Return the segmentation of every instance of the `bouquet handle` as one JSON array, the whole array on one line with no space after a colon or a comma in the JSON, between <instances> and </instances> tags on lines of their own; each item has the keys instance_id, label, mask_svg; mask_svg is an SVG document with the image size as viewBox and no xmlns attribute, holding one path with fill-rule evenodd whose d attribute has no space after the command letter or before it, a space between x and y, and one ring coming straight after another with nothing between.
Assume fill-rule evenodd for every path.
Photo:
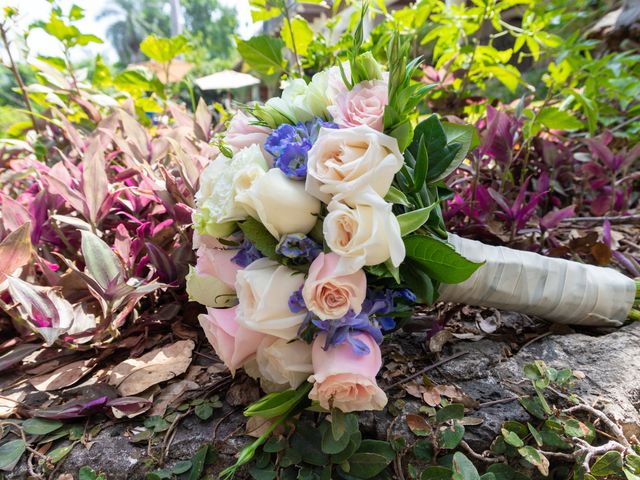
<instances>
[{"instance_id":1,"label":"bouquet handle","mask_svg":"<svg viewBox=\"0 0 640 480\"><path fill-rule=\"evenodd\" d=\"M543 256L535 253L488 245L449 234L449 242L461 255L475 262L486 262L470 278L460 284L442 284L439 290L440 300L471 305L493 307L537 316L557 323L593 326L620 326L628 319L636 296L636 284L634 280L611 268L599 267L562 259Z\"/></svg>"}]
</instances>

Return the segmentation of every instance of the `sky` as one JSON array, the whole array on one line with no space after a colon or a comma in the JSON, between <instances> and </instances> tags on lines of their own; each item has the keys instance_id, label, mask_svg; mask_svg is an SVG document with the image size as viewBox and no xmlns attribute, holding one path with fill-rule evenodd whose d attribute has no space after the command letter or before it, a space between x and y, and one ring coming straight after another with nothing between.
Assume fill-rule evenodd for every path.
<instances>
[{"instance_id":1,"label":"sky","mask_svg":"<svg viewBox=\"0 0 640 480\"><path fill-rule=\"evenodd\" d=\"M111 2L107 0L58 0L58 4L62 7L64 11L68 11L74 3L81 7L85 10L85 18L77 23L78 28L84 33L92 33L106 41L102 44L91 44L86 47L76 47L72 53L73 60L78 60L88 57L92 57L99 53L110 62L116 62L117 55L106 39L105 31L113 20L108 18L98 21L95 17ZM18 8L20 12L19 28L23 29L34 20L46 19L50 11L50 3L46 0L0 0L0 7L12 6ZM31 58L40 55L60 55L62 51L57 41L39 29L33 31L29 37L28 45ZM238 12L239 34L243 39L252 35L256 30L256 25L252 23L248 0L219 0L223 4L235 7Z\"/></svg>"}]
</instances>

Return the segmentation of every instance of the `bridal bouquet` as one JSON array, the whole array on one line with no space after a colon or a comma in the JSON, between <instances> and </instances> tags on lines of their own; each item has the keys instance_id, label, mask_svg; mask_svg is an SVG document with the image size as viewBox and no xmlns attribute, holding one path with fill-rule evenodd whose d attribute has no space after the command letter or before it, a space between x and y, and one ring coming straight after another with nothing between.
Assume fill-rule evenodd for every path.
<instances>
[{"instance_id":1,"label":"bridal bouquet","mask_svg":"<svg viewBox=\"0 0 640 480\"><path fill-rule=\"evenodd\" d=\"M477 144L472 126L443 122L434 114L418 123L416 109L431 87L411 80L420 62L407 60L407 50L396 36L388 49L388 72L369 53L360 51L357 30L355 45L347 61L314 75L308 82L300 78L287 80L281 96L235 114L219 143L220 155L211 161L200 178L194 222L198 261L187 278L190 297L209 308L199 319L210 343L233 374L241 367L270 393L245 413L270 418L285 418L306 398L325 411L381 410L388 400L375 381L382 364L380 347L384 334L395 329L417 304L429 304L438 299L510 308L565 322L621 324L631 312L638 291L635 282L612 270L485 245L446 234L440 204L452 195L442 180L461 164L468 150Z\"/></svg>"}]
</instances>

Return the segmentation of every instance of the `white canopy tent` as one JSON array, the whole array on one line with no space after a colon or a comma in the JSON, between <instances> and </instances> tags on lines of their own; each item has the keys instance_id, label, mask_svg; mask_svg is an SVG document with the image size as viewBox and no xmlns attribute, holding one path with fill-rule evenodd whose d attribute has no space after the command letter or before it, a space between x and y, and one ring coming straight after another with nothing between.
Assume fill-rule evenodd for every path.
<instances>
[{"instance_id":1,"label":"white canopy tent","mask_svg":"<svg viewBox=\"0 0 640 480\"><path fill-rule=\"evenodd\" d=\"M257 85L261 82L259 79L251 75L230 70L225 70L218 72L196 79L195 82L201 90L230 90Z\"/></svg>"}]
</instances>

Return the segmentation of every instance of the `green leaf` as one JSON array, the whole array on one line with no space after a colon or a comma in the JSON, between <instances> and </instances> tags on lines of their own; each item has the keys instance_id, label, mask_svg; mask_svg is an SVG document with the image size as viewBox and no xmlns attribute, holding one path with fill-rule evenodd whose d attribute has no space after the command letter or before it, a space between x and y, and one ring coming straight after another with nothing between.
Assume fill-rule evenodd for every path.
<instances>
[{"instance_id":1,"label":"green leaf","mask_svg":"<svg viewBox=\"0 0 640 480\"><path fill-rule=\"evenodd\" d=\"M535 428L531 423L527 422L527 426L529 431L539 447L543 446L544 442L542 437L540 433Z\"/></svg>"},{"instance_id":2,"label":"green leaf","mask_svg":"<svg viewBox=\"0 0 640 480\"><path fill-rule=\"evenodd\" d=\"M410 260L406 260L401 266L401 274L408 288L416 295L418 303L427 305L431 305L434 301L435 288L432 280L420 267Z\"/></svg>"},{"instance_id":3,"label":"green leaf","mask_svg":"<svg viewBox=\"0 0 640 480\"><path fill-rule=\"evenodd\" d=\"M246 41L236 37L237 48L244 61L248 64L250 68L260 73L268 75L278 74L284 71L284 67L285 63L282 54L282 50L285 45L283 40L264 35L258 35Z\"/></svg>"},{"instance_id":4,"label":"green leaf","mask_svg":"<svg viewBox=\"0 0 640 480\"><path fill-rule=\"evenodd\" d=\"M349 443L346 449L338 454L331 455L331 463L336 464L341 464L345 462L359 449L362 442L362 436L360 432L356 431L351 435Z\"/></svg>"},{"instance_id":5,"label":"green leaf","mask_svg":"<svg viewBox=\"0 0 640 480\"><path fill-rule=\"evenodd\" d=\"M505 464L492 464L487 468L487 472L493 474L496 480L516 480L516 474L515 470L511 467Z\"/></svg>"},{"instance_id":6,"label":"green leaf","mask_svg":"<svg viewBox=\"0 0 640 480\"><path fill-rule=\"evenodd\" d=\"M31 418L23 422L22 427L25 433L32 435L45 435L54 431L63 426L63 422L58 420L54 420L38 418Z\"/></svg>"},{"instance_id":7,"label":"green leaf","mask_svg":"<svg viewBox=\"0 0 640 480\"><path fill-rule=\"evenodd\" d=\"M384 470L390 462L389 460L382 455L374 453L354 453L348 461L350 466L349 473L359 479L369 479L374 477Z\"/></svg>"},{"instance_id":8,"label":"green leaf","mask_svg":"<svg viewBox=\"0 0 640 480\"><path fill-rule=\"evenodd\" d=\"M303 384L296 390L288 390L281 392L277 392L266 395L246 408L244 412L244 416L260 416L266 418L272 418L283 415L291 409L303 399L310 390L310 384Z\"/></svg>"},{"instance_id":9,"label":"green leaf","mask_svg":"<svg viewBox=\"0 0 640 480\"><path fill-rule=\"evenodd\" d=\"M199 480L201 477L204 470L206 460L209 448L209 444L205 444L198 449L192 458L192 465L188 480Z\"/></svg>"},{"instance_id":10,"label":"green leaf","mask_svg":"<svg viewBox=\"0 0 640 480\"><path fill-rule=\"evenodd\" d=\"M456 422L453 426L442 429L439 433L438 442L441 448L448 449L453 449L457 447L464 436L465 430L463 426Z\"/></svg>"},{"instance_id":11,"label":"green leaf","mask_svg":"<svg viewBox=\"0 0 640 480\"><path fill-rule=\"evenodd\" d=\"M60 461L70 453L74 446L74 443L69 445L65 446L55 449L47 454L49 461L54 464L58 463Z\"/></svg>"},{"instance_id":12,"label":"green leaf","mask_svg":"<svg viewBox=\"0 0 640 480\"><path fill-rule=\"evenodd\" d=\"M17 439L5 443L0 446L0 470L11 471L17 463L26 449L26 443L21 439Z\"/></svg>"},{"instance_id":13,"label":"green leaf","mask_svg":"<svg viewBox=\"0 0 640 480\"><path fill-rule=\"evenodd\" d=\"M473 464L465 455L460 452L456 452L453 456L453 471L455 472L451 479L458 480L479 480L480 476L477 470Z\"/></svg>"},{"instance_id":14,"label":"green leaf","mask_svg":"<svg viewBox=\"0 0 640 480\"><path fill-rule=\"evenodd\" d=\"M269 453L276 453L281 451L287 448L288 444L286 438L282 437L276 438L275 436L271 436L266 442L263 447L263 451Z\"/></svg>"},{"instance_id":15,"label":"green leaf","mask_svg":"<svg viewBox=\"0 0 640 480\"><path fill-rule=\"evenodd\" d=\"M117 279L122 280L123 274L122 267L116 255L107 244L96 235L87 231L81 231L81 249L85 261L87 273L92 276L104 290L108 290L109 286L113 287L112 282Z\"/></svg>"},{"instance_id":16,"label":"green leaf","mask_svg":"<svg viewBox=\"0 0 640 480\"><path fill-rule=\"evenodd\" d=\"M298 55L307 56L308 48L314 37L314 33L306 20L299 16L297 16L291 20L291 29L286 19L283 23L283 26L281 34L285 44L292 52L296 51ZM294 41L295 43L295 51L294 48Z\"/></svg>"},{"instance_id":17,"label":"green leaf","mask_svg":"<svg viewBox=\"0 0 640 480\"><path fill-rule=\"evenodd\" d=\"M190 469L192 468L193 462L190 460L182 460L184 461L179 461L174 465L172 469L172 473L176 475L179 475L186 472Z\"/></svg>"},{"instance_id":18,"label":"green leaf","mask_svg":"<svg viewBox=\"0 0 640 480\"><path fill-rule=\"evenodd\" d=\"M570 112L561 110L555 107L546 107L538 113L537 121L546 127L552 129L570 131L578 130L584 127L583 123L572 114Z\"/></svg>"},{"instance_id":19,"label":"green leaf","mask_svg":"<svg viewBox=\"0 0 640 480\"><path fill-rule=\"evenodd\" d=\"M413 139L408 149L417 162L422 146L426 147L426 156L428 159L428 169L425 180L428 184L438 181L442 176L454 163L454 161L461 156L463 160L467 152L458 153L462 151L462 144L458 141L449 141L443 125L435 114L433 114L418 124L414 130ZM463 141L467 138L460 132L452 130L452 136L459 136ZM422 183L413 187L419 190L422 186Z\"/></svg>"},{"instance_id":20,"label":"green leaf","mask_svg":"<svg viewBox=\"0 0 640 480\"><path fill-rule=\"evenodd\" d=\"M251 477L255 480L273 480L277 478L277 473L273 469L252 467L249 471Z\"/></svg>"},{"instance_id":21,"label":"green leaf","mask_svg":"<svg viewBox=\"0 0 640 480\"><path fill-rule=\"evenodd\" d=\"M318 428L307 422L303 423L299 422L296 430L291 440L292 448L297 451L307 464L317 466L324 466L328 464L328 456L322 452L321 448L322 438L322 434Z\"/></svg>"},{"instance_id":22,"label":"green leaf","mask_svg":"<svg viewBox=\"0 0 640 480\"><path fill-rule=\"evenodd\" d=\"M392 186L387 193L384 198L387 202L401 205L406 206L410 206L411 204L405 194L400 190Z\"/></svg>"},{"instance_id":23,"label":"green leaf","mask_svg":"<svg viewBox=\"0 0 640 480\"><path fill-rule=\"evenodd\" d=\"M429 466L422 472L421 476L421 480L451 480L452 476L452 470L441 466Z\"/></svg>"},{"instance_id":24,"label":"green leaf","mask_svg":"<svg viewBox=\"0 0 640 480\"><path fill-rule=\"evenodd\" d=\"M446 243L440 240L430 236L420 235L412 235L404 239L407 257L418 263L431 278L448 284L461 283L467 279L483 264L471 262L455 251L453 247Z\"/></svg>"},{"instance_id":25,"label":"green leaf","mask_svg":"<svg viewBox=\"0 0 640 480\"><path fill-rule=\"evenodd\" d=\"M443 121L442 126L445 132L448 144L458 143L462 146L457 152L449 165L440 176L433 181L435 181L446 178L450 174L463 162L468 152L474 148L479 144L479 139L477 131L474 126L465 124L456 124Z\"/></svg>"},{"instance_id":26,"label":"green leaf","mask_svg":"<svg viewBox=\"0 0 640 480\"><path fill-rule=\"evenodd\" d=\"M397 216L397 219L400 226L401 236L405 236L419 229L428 220L432 210L438 206L437 202L426 207L402 214Z\"/></svg>"},{"instance_id":27,"label":"green leaf","mask_svg":"<svg viewBox=\"0 0 640 480\"><path fill-rule=\"evenodd\" d=\"M533 465L536 466L540 473L546 477L549 473L549 460L538 450L533 447L529 446L525 446L517 450L523 458Z\"/></svg>"},{"instance_id":28,"label":"green leaf","mask_svg":"<svg viewBox=\"0 0 640 480\"><path fill-rule=\"evenodd\" d=\"M367 439L362 441L358 450L359 453L374 453L385 457L389 464L395 457L395 453L390 443L385 441L379 440Z\"/></svg>"},{"instance_id":29,"label":"green leaf","mask_svg":"<svg viewBox=\"0 0 640 480\"><path fill-rule=\"evenodd\" d=\"M535 417L542 420L546 419L546 414L544 409L542 405L537 397L522 397L518 399L520 403L526 411Z\"/></svg>"},{"instance_id":30,"label":"green leaf","mask_svg":"<svg viewBox=\"0 0 640 480\"><path fill-rule=\"evenodd\" d=\"M462 420L464 416L464 406L461 404L451 404L440 409L436 413L436 420L439 424L450 420Z\"/></svg>"},{"instance_id":31,"label":"green leaf","mask_svg":"<svg viewBox=\"0 0 640 480\"><path fill-rule=\"evenodd\" d=\"M333 434L331 426L327 423L321 424L322 438L321 448L323 453L331 455L340 453L348 447L350 441L351 435L346 433L346 430L343 435L336 439Z\"/></svg>"},{"instance_id":32,"label":"green leaf","mask_svg":"<svg viewBox=\"0 0 640 480\"><path fill-rule=\"evenodd\" d=\"M596 477L606 477L612 475L619 475L622 473L623 461L621 453L617 451L610 451L597 458L591 468L591 474Z\"/></svg>"},{"instance_id":33,"label":"green leaf","mask_svg":"<svg viewBox=\"0 0 640 480\"><path fill-rule=\"evenodd\" d=\"M278 242L260 222L250 217L243 222L238 224L241 230L242 230L246 238L264 255L272 260L276 260L279 258L276 252L276 249Z\"/></svg>"},{"instance_id":34,"label":"green leaf","mask_svg":"<svg viewBox=\"0 0 640 480\"><path fill-rule=\"evenodd\" d=\"M157 37L156 35L152 34L144 39L140 44L140 49L147 57L160 63L165 63L169 62L178 56L190 50L189 42L185 36L181 35L170 38Z\"/></svg>"},{"instance_id":35,"label":"green leaf","mask_svg":"<svg viewBox=\"0 0 640 480\"><path fill-rule=\"evenodd\" d=\"M79 469L78 478L78 480L98 480L98 476L97 474L91 467L87 466L84 466Z\"/></svg>"},{"instance_id":36,"label":"green leaf","mask_svg":"<svg viewBox=\"0 0 640 480\"><path fill-rule=\"evenodd\" d=\"M524 446L524 442L522 440L515 432L507 430L503 428L501 431L504 438L507 444L511 445L517 448L523 447Z\"/></svg>"},{"instance_id":37,"label":"green leaf","mask_svg":"<svg viewBox=\"0 0 640 480\"><path fill-rule=\"evenodd\" d=\"M213 409L210 404L204 403L203 404L197 405L195 408L195 413L200 419L204 420L208 420L213 414Z\"/></svg>"}]
</instances>

